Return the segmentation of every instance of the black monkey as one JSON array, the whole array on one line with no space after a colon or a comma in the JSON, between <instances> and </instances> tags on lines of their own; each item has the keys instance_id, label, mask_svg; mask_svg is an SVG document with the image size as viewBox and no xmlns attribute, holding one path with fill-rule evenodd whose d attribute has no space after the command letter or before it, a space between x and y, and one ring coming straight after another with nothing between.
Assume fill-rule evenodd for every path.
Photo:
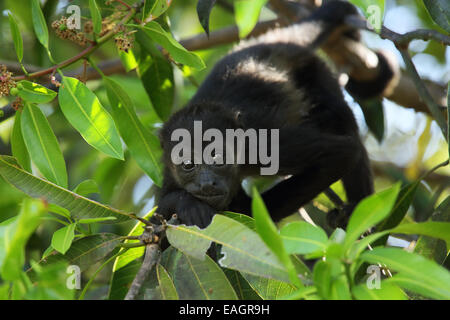
<instances>
[{"instance_id":1,"label":"black monkey","mask_svg":"<svg viewBox=\"0 0 450 320\"><path fill-rule=\"evenodd\" d=\"M367 155L358 135L358 129L352 112L345 101L338 83L326 65L313 52L329 35L342 29L344 17L358 13L350 3L339 1L331 1L319 8L306 20L288 27L273 30L256 39L245 42L218 62L187 106L171 116L161 129L161 139L165 168L163 185L158 203L158 213L167 218L176 212L182 223L204 227L209 224L214 214L221 210L229 210L250 215L250 199L241 188L242 178L259 174L260 165L230 164L195 164L191 158L178 165L172 163L171 152L178 141L170 141L174 129L184 128L192 133L195 121L201 121L203 129L216 128L223 132L227 129L279 129L279 175L289 177L264 193L263 198L273 219L277 221L293 213L336 181L342 178L349 202L347 215L360 200L373 192L372 176Z\"/></svg>"}]
</instances>

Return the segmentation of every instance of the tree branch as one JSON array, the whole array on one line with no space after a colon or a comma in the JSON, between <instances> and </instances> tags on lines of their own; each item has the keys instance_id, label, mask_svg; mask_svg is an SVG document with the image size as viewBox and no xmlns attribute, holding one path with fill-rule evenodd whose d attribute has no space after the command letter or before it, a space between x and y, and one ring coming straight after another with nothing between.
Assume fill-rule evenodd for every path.
<instances>
[{"instance_id":1,"label":"tree branch","mask_svg":"<svg viewBox=\"0 0 450 320\"><path fill-rule=\"evenodd\" d=\"M139 236L140 244L144 243L146 246L144 260L136 276L135 277L127 294L124 300L135 300L138 295L142 285L153 267L158 261L161 253L160 242L162 238L166 236L167 224L175 225L179 223L176 213L167 221L161 216L156 213L155 212L154 217L158 218L161 224L156 225L148 221L142 221L146 226L142 235Z\"/></svg>"},{"instance_id":2,"label":"tree branch","mask_svg":"<svg viewBox=\"0 0 450 320\"><path fill-rule=\"evenodd\" d=\"M150 244L146 246L145 253L144 261L132 283L130 288L124 300L135 300L140 290L140 289L148 274L151 270L158 260L160 255L160 251L159 244Z\"/></svg>"},{"instance_id":3,"label":"tree branch","mask_svg":"<svg viewBox=\"0 0 450 320\"><path fill-rule=\"evenodd\" d=\"M407 47L411 41L416 40L422 40L424 41L433 40L446 45L450 47L450 36L445 35L438 32L439 31L424 29L420 29L405 33L406 34L400 34L391 30L384 26L382 26L379 34L382 39L387 39L393 42L398 46L402 46ZM355 17L350 16L345 19L346 24L352 27L372 32L374 32L374 30L368 27L366 20Z\"/></svg>"},{"instance_id":4,"label":"tree branch","mask_svg":"<svg viewBox=\"0 0 450 320\"><path fill-rule=\"evenodd\" d=\"M335 40L327 44L324 50L337 66L340 70L344 70L352 77L358 80L368 80L375 79L380 71L377 62L377 58L373 51L369 49L359 42L348 39L333 39ZM419 112L431 113L427 105L422 99L415 88L414 80L406 73L402 71L397 85L393 88L391 92L385 92L385 97L394 102L402 106L414 109ZM209 39L204 33L179 41L185 48L191 51L202 50L239 41L239 34L237 26L231 26L215 31L211 32ZM445 85L426 80L422 80L430 94L437 103L439 110L446 110L440 107L446 105L447 95L447 89ZM258 23L248 37L255 37L264 33L270 29L287 25L286 19L275 19ZM421 30L417 33L413 32L403 35L403 39L412 39L413 36L424 37L432 37L437 40L441 37L433 32L429 33ZM15 110L9 105L0 109L0 122L14 115ZM108 65L109 70L115 70L122 73L124 70L119 59L103 62ZM306 17L310 13L309 6L299 6L296 4L296 14L298 19ZM360 19L352 19L346 20L351 26L365 29L367 27L365 22ZM99 77L93 69L89 68L87 76L88 79L95 79ZM100 69L106 73L104 68L99 64ZM72 72L75 74L80 70ZM31 71L37 68L30 68ZM3 110L3 117L1 114Z\"/></svg>"}]
</instances>

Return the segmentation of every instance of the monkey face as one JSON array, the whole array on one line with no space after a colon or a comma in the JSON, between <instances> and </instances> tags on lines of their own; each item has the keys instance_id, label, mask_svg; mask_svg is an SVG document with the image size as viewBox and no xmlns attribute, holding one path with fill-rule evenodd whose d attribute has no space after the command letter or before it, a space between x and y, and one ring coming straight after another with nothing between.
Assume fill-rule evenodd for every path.
<instances>
[{"instance_id":1,"label":"monkey face","mask_svg":"<svg viewBox=\"0 0 450 320\"><path fill-rule=\"evenodd\" d=\"M183 163L174 167L174 175L177 181L184 189L195 197L208 204L212 207L218 210L222 210L226 208L235 194L240 184L236 165L220 164L195 164L186 159Z\"/></svg>"}]
</instances>

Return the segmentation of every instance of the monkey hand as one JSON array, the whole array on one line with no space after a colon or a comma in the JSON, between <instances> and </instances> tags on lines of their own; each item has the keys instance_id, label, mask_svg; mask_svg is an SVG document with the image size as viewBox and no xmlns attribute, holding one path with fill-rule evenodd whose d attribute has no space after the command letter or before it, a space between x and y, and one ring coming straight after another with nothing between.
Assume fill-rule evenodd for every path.
<instances>
[{"instance_id":1,"label":"monkey hand","mask_svg":"<svg viewBox=\"0 0 450 320\"><path fill-rule=\"evenodd\" d=\"M206 203L194 197L184 190L182 191L177 191L169 193L162 197L159 203L157 212L167 218L176 213L181 223L188 225L195 225L201 228L207 227L210 223L214 215L217 211L212 207Z\"/></svg>"}]
</instances>

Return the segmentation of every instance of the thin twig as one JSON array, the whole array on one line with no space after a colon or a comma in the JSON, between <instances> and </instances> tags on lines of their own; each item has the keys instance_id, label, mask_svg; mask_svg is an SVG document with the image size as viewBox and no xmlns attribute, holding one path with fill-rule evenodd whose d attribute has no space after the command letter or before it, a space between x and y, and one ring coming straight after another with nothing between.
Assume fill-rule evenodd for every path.
<instances>
[{"instance_id":1,"label":"thin twig","mask_svg":"<svg viewBox=\"0 0 450 320\"><path fill-rule=\"evenodd\" d=\"M127 8L129 10L133 9L131 7L131 6L124 2L125 1L119 0L114 0L117 2L121 4Z\"/></svg>"},{"instance_id":2,"label":"thin twig","mask_svg":"<svg viewBox=\"0 0 450 320\"><path fill-rule=\"evenodd\" d=\"M379 36L384 39L387 39L393 42L398 46L408 46L411 41L416 40L422 40L424 41L433 40L446 45L450 47L450 36L445 35L438 32L438 31L426 29L420 29L409 32L402 34L393 31L384 26L382 26ZM350 16L345 19L345 23L349 26L356 28L361 29L372 32L376 32L371 28L369 27L366 20L354 16Z\"/></svg>"}]
</instances>

